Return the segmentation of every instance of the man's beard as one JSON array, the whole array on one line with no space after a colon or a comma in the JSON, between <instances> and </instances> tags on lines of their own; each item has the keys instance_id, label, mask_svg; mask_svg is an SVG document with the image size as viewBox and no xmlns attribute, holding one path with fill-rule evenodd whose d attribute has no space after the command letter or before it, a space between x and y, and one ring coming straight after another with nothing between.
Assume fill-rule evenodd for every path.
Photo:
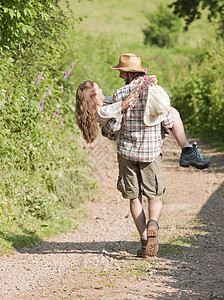
<instances>
[{"instance_id":1,"label":"man's beard","mask_svg":"<svg viewBox=\"0 0 224 300\"><path fill-rule=\"evenodd\" d=\"M127 78L125 80L126 85L130 83L133 79L131 75L132 74L127 73Z\"/></svg>"}]
</instances>

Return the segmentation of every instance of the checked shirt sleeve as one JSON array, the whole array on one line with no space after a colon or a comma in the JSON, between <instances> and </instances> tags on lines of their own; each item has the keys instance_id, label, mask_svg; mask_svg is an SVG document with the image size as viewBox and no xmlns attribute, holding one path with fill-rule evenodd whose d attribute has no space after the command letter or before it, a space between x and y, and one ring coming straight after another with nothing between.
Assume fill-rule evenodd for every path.
<instances>
[{"instance_id":1,"label":"checked shirt sleeve","mask_svg":"<svg viewBox=\"0 0 224 300\"><path fill-rule=\"evenodd\" d=\"M122 118L118 119L113 119L115 118L111 119L107 122L107 123L102 129L102 131L105 135L118 132L121 128Z\"/></svg>"},{"instance_id":2,"label":"checked shirt sleeve","mask_svg":"<svg viewBox=\"0 0 224 300\"><path fill-rule=\"evenodd\" d=\"M106 125L102 128L102 132L105 134L109 134L118 132L121 128L122 120L122 113L120 118L113 118L108 121ZM117 91L115 91L113 95L112 102L113 103L120 102L122 98L118 95Z\"/></svg>"},{"instance_id":3,"label":"checked shirt sleeve","mask_svg":"<svg viewBox=\"0 0 224 300\"><path fill-rule=\"evenodd\" d=\"M169 114L168 114L166 119L162 121L162 128L165 130L166 134L169 134L172 129L173 125L174 122L170 111Z\"/></svg>"},{"instance_id":4,"label":"checked shirt sleeve","mask_svg":"<svg viewBox=\"0 0 224 300\"><path fill-rule=\"evenodd\" d=\"M117 133L120 131L121 125L120 126L122 118L121 118L118 120L114 119L110 119L107 123L106 125L101 128L101 132L103 136L115 141L117 136Z\"/></svg>"},{"instance_id":5,"label":"checked shirt sleeve","mask_svg":"<svg viewBox=\"0 0 224 300\"><path fill-rule=\"evenodd\" d=\"M98 112L98 116L97 120L100 124L105 125L106 125L109 120L113 118L118 121L122 118L121 107L121 102L116 102L112 104L104 105L103 107L99 108Z\"/></svg>"}]
</instances>

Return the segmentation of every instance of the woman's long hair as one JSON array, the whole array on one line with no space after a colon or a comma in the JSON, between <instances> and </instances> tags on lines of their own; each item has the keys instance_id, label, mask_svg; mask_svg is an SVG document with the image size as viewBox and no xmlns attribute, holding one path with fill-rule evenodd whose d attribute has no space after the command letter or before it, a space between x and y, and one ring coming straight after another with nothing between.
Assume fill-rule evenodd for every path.
<instances>
[{"instance_id":1,"label":"woman's long hair","mask_svg":"<svg viewBox=\"0 0 224 300\"><path fill-rule=\"evenodd\" d=\"M94 82L90 81L85 81L81 83L80 84L76 93L76 117L78 126L82 132L83 136L87 143L91 143L96 139L98 131L98 126L96 122L97 112L96 93L94 87Z\"/></svg>"}]
</instances>

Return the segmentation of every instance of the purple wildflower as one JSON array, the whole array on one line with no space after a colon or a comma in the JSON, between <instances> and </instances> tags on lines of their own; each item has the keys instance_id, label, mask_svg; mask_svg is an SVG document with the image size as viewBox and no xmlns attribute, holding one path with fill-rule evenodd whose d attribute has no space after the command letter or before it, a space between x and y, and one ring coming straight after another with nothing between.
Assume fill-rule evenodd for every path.
<instances>
[{"instance_id":1,"label":"purple wildflower","mask_svg":"<svg viewBox=\"0 0 224 300\"><path fill-rule=\"evenodd\" d=\"M56 116L59 116L60 112L59 108L56 113Z\"/></svg>"},{"instance_id":2,"label":"purple wildflower","mask_svg":"<svg viewBox=\"0 0 224 300\"><path fill-rule=\"evenodd\" d=\"M53 83L49 86L48 91L50 94L53 84ZM48 94L47 95L48 97Z\"/></svg>"},{"instance_id":3,"label":"purple wildflower","mask_svg":"<svg viewBox=\"0 0 224 300\"><path fill-rule=\"evenodd\" d=\"M41 81L42 77L43 76L39 76L35 84L35 85L39 85L37 84Z\"/></svg>"},{"instance_id":4,"label":"purple wildflower","mask_svg":"<svg viewBox=\"0 0 224 300\"><path fill-rule=\"evenodd\" d=\"M40 110L43 111L44 109L44 101L46 97L48 97L52 88L53 84L51 84L48 89L46 94L43 96L41 105L40 106Z\"/></svg>"},{"instance_id":5,"label":"purple wildflower","mask_svg":"<svg viewBox=\"0 0 224 300\"><path fill-rule=\"evenodd\" d=\"M75 60L67 72L65 72L64 77L65 78L69 75L74 67L75 63L76 65L77 60Z\"/></svg>"},{"instance_id":6,"label":"purple wildflower","mask_svg":"<svg viewBox=\"0 0 224 300\"><path fill-rule=\"evenodd\" d=\"M149 75L149 73L150 69L146 68L145 67L146 72L145 70L145 74L143 78L144 82L143 83L143 89L145 90L149 88L151 86L156 86L158 82L157 77L154 75Z\"/></svg>"},{"instance_id":7,"label":"purple wildflower","mask_svg":"<svg viewBox=\"0 0 224 300\"><path fill-rule=\"evenodd\" d=\"M44 97L40 106L40 111L43 111L44 109Z\"/></svg>"}]
</instances>

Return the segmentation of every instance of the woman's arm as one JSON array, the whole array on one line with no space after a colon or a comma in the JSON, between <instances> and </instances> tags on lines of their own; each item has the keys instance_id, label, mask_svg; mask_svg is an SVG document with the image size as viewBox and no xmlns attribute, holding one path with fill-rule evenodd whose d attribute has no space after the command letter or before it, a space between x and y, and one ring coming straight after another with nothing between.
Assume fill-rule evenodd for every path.
<instances>
[{"instance_id":1,"label":"woman's arm","mask_svg":"<svg viewBox=\"0 0 224 300\"><path fill-rule=\"evenodd\" d=\"M144 83L142 80L132 91L124 101L122 101L121 106L121 111L123 111L133 106L134 103L137 99L142 88L142 86Z\"/></svg>"},{"instance_id":2,"label":"woman's arm","mask_svg":"<svg viewBox=\"0 0 224 300\"><path fill-rule=\"evenodd\" d=\"M106 105L102 107L98 110L98 116L97 120L100 124L104 125L106 124L108 120L113 118L117 120L119 120L122 118L121 107L121 102L117 102L112 104Z\"/></svg>"},{"instance_id":3,"label":"woman's arm","mask_svg":"<svg viewBox=\"0 0 224 300\"><path fill-rule=\"evenodd\" d=\"M105 100L106 105L102 107L98 110L98 116L97 120L100 124L104 125L106 124L108 120L113 118L117 121L121 119L122 117L122 112L132 106L138 97L142 86L141 82L128 96L125 100L121 102L117 102L112 104L112 97L105 97L106 102Z\"/></svg>"}]
</instances>

